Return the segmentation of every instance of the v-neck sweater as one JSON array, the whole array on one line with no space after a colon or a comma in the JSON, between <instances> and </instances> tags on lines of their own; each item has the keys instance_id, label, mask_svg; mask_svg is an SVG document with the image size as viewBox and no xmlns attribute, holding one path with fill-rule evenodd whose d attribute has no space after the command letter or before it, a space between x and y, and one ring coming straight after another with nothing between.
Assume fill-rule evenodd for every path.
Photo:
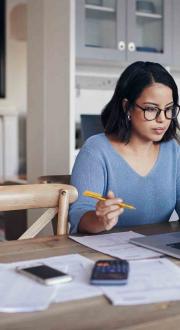
<instances>
[{"instance_id":1,"label":"v-neck sweater","mask_svg":"<svg viewBox=\"0 0 180 330\"><path fill-rule=\"evenodd\" d=\"M159 153L155 164L146 176L139 175L119 153L114 148L104 133L102 133L91 137L84 143L76 159L73 169L71 179L71 184L77 188L79 196L76 202L71 205L69 214L69 218L71 226L71 233L76 233L80 219L88 211L95 210L96 200L83 196L83 191L88 190L96 192L106 196L109 190L113 191L116 197L122 198L122 200L135 206L136 210L125 209L123 213L119 218L117 225L118 227L137 226L135 225L158 223L168 221L175 208L180 218L180 147L175 140L161 143Z\"/></svg>"}]
</instances>

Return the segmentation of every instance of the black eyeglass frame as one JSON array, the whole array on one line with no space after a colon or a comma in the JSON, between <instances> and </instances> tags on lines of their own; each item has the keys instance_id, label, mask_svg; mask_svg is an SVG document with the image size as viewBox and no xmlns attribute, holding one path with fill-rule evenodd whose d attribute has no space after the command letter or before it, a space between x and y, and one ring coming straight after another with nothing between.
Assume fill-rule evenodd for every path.
<instances>
[{"instance_id":1,"label":"black eyeglass frame","mask_svg":"<svg viewBox=\"0 0 180 330\"><path fill-rule=\"evenodd\" d=\"M163 111L165 115L166 119L171 120L177 118L178 115L180 110L180 105L172 105L176 108L178 108L178 110L176 114L176 116L173 116L170 118L167 117L166 112L170 109L165 109L163 110L157 107L153 107L158 110L156 114L155 118L151 119L147 119L145 115L146 111L148 111L148 110L142 107L137 104L135 104L135 106L142 110L144 113L144 119L148 121L152 121L154 120L160 115L161 111Z\"/></svg>"}]
</instances>

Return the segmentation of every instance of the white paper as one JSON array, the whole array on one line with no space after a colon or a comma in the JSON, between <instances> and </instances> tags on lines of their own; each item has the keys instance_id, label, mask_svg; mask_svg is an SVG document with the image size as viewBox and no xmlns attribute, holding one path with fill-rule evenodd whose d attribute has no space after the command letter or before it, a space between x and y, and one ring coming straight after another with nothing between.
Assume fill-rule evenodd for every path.
<instances>
[{"instance_id":1,"label":"white paper","mask_svg":"<svg viewBox=\"0 0 180 330\"><path fill-rule=\"evenodd\" d=\"M103 294L101 288L95 287L89 284L89 282L94 262L80 255L70 255L68 256L64 256L64 261L61 257L61 267L64 265L66 268L66 272L72 276L73 281L62 285L59 285L56 294L55 298L52 300L55 302L63 302L73 300L88 298L96 296ZM54 260L50 265L58 269L58 263Z\"/></svg>"},{"instance_id":2,"label":"white paper","mask_svg":"<svg viewBox=\"0 0 180 330\"><path fill-rule=\"evenodd\" d=\"M26 311L26 312L46 309L50 303L86 298L98 295L102 295L102 289L90 286L89 281L92 268L94 263L88 259L77 254L69 255L47 258L33 260L13 263L5 264L0 264L0 312L21 312ZM60 270L66 272L72 276L73 280L70 283L47 286L39 283L16 272L14 267L21 266L26 266L35 265L39 263L43 263Z\"/></svg>"},{"instance_id":3,"label":"white paper","mask_svg":"<svg viewBox=\"0 0 180 330\"><path fill-rule=\"evenodd\" d=\"M0 271L0 312L8 312L35 311L42 310L46 309L49 305L53 298L56 290L52 287L48 287L44 285L38 283L22 275L16 273L12 267L11 269L5 269Z\"/></svg>"},{"instance_id":4,"label":"white paper","mask_svg":"<svg viewBox=\"0 0 180 330\"><path fill-rule=\"evenodd\" d=\"M145 248L139 247L131 243L129 243L129 239L132 238L144 236L143 235L136 233L132 231L127 232L111 233L106 234L102 234L87 236L80 237L76 236L68 236L72 239L86 246L103 253L115 257L130 260L144 259L149 258L158 257L162 255L162 254L153 251Z\"/></svg>"},{"instance_id":5,"label":"white paper","mask_svg":"<svg viewBox=\"0 0 180 330\"><path fill-rule=\"evenodd\" d=\"M51 302L62 302L79 299L87 298L104 294L114 305L131 305L153 303L164 301L176 300L180 300L180 268L167 259L163 258L130 261L130 268L128 284L123 286L105 286L97 287L89 284L89 280L94 262L78 254L68 255L42 259L20 262L5 264L0 264L0 311L5 312L20 312L42 310L48 307ZM36 264L40 262L69 273L73 278L72 282L50 286L42 285L22 275L15 272L15 266L24 266Z\"/></svg>"},{"instance_id":6,"label":"white paper","mask_svg":"<svg viewBox=\"0 0 180 330\"><path fill-rule=\"evenodd\" d=\"M109 300L115 305L132 305L152 303L162 302L163 301L180 300L180 268L169 260L165 258L158 258L158 259L130 261L130 271L129 275L128 284L126 285L110 287L111 286L106 286L101 287L104 293Z\"/></svg>"}]
</instances>

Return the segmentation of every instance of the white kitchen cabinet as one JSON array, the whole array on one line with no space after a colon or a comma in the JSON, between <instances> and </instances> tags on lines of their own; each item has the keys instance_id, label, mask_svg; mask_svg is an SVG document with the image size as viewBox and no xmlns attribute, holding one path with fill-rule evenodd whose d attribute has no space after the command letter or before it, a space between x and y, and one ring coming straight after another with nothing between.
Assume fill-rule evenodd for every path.
<instances>
[{"instance_id":1,"label":"white kitchen cabinet","mask_svg":"<svg viewBox=\"0 0 180 330\"><path fill-rule=\"evenodd\" d=\"M165 64L170 64L172 60L172 1L166 0L80 0L76 0L76 56L78 61L105 61L111 63L131 62L137 60L145 60L156 61Z\"/></svg>"}]
</instances>

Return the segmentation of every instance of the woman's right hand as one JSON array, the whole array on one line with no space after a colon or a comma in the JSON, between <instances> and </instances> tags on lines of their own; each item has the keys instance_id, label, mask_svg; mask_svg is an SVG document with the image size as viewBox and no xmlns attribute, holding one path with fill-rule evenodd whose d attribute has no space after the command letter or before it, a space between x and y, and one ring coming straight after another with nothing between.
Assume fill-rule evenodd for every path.
<instances>
[{"instance_id":1,"label":"woman's right hand","mask_svg":"<svg viewBox=\"0 0 180 330\"><path fill-rule=\"evenodd\" d=\"M96 213L97 219L100 225L106 230L110 230L116 225L118 221L118 217L124 212L124 209L120 207L119 206L118 204L123 202L123 200L119 198L115 198L115 196L113 192L111 191L109 191L107 197L108 197L107 200L103 201L98 201L96 205Z\"/></svg>"}]
</instances>

